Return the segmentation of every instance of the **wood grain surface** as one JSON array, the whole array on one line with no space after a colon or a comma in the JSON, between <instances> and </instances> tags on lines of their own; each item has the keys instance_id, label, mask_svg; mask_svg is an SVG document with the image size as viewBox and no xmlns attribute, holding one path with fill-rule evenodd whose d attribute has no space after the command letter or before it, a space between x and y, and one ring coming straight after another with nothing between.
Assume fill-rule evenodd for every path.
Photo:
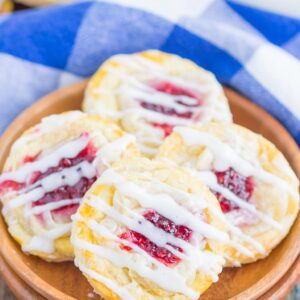
<instances>
[{"instance_id":1,"label":"wood grain surface","mask_svg":"<svg viewBox=\"0 0 300 300\"><path fill-rule=\"evenodd\" d=\"M41 300L45 299L45 298L36 293L33 289L30 289L28 285L17 276L0 256L0 271L2 276L5 280L10 282L10 288L6 285L5 281L0 278L0 300L15 300L17 299L22 300L24 299L23 295L27 295L25 296L25 300ZM287 295L297 282L300 277L300 255L296 261L284 276L266 293L259 298L259 300L267 300L269 299L284 300ZM31 292L28 296L28 289Z\"/></svg>"},{"instance_id":2,"label":"wood grain surface","mask_svg":"<svg viewBox=\"0 0 300 300\"><path fill-rule=\"evenodd\" d=\"M0 271L2 276L4 280L0 280L0 300L13 300L17 299L22 300L41 300L45 299L38 294L35 290L29 287L24 281L19 278L16 274L8 265L0 255Z\"/></svg>"},{"instance_id":3,"label":"wood grain surface","mask_svg":"<svg viewBox=\"0 0 300 300\"><path fill-rule=\"evenodd\" d=\"M293 283L287 283L290 277L284 277L298 256L300 248L300 220L299 215L288 237L265 259L239 268L225 269L221 275L219 282L213 285L201 298L207 300L212 299L216 300L229 299L256 299L260 297L266 297L263 299L278 299L267 293L272 289L285 284L290 288ZM19 245L9 236L2 218L0 218L0 228L2 239L0 246L0 251L5 260L14 272L32 288L48 299L89 299L88 294L93 290L72 263L51 264L32 256L28 256L21 252ZM300 155L298 147L290 136L282 126L268 114L230 89L225 89L229 98L235 122L245 126L263 135L272 141L285 155L299 178L300 174ZM38 122L44 116L54 113L58 113L67 110L80 108L83 93L86 82L82 82L72 87L61 90L49 95L31 107L18 117L8 129L0 140L0 167L2 167L4 160L8 153L11 143L27 128ZM295 274L294 279L300 274ZM92 297L96 300L100 298ZM284 293L288 292L287 288Z\"/></svg>"}]
</instances>

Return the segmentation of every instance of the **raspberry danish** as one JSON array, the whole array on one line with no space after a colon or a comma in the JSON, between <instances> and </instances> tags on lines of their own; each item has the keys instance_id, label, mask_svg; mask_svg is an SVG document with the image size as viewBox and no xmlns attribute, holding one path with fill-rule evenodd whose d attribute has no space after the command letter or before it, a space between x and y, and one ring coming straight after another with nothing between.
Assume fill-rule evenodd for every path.
<instances>
[{"instance_id":1,"label":"raspberry danish","mask_svg":"<svg viewBox=\"0 0 300 300\"><path fill-rule=\"evenodd\" d=\"M231 121L231 115L226 97L221 86L217 81L213 74L201 68L192 62L177 56L152 50L130 55L117 55L112 57L104 63L92 78L87 88L83 105L83 110L88 113L106 116L118 121L124 130L135 135L142 153L150 157L156 154L158 148L166 136L170 135L175 125L186 125L206 122L212 120Z\"/></svg>"},{"instance_id":2,"label":"raspberry danish","mask_svg":"<svg viewBox=\"0 0 300 300\"><path fill-rule=\"evenodd\" d=\"M53 115L43 119L41 123L27 130L14 144L4 167L4 172L0 178L0 195L3 206L3 213L11 234L21 245L23 251L39 256L49 261L58 261L69 260L73 258L73 249L69 240L71 225L71 217L77 210L83 196L107 166L127 153L137 154L138 150L134 145L134 137L125 134L114 124L99 117L92 117L78 111L74 111L57 115Z\"/></svg>"},{"instance_id":3,"label":"raspberry danish","mask_svg":"<svg viewBox=\"0 0 300 300\"><path fill-rule=\"evenodd\" d=\"M198 177L207 185L217 198L226 219L228 230L231 240L244 247L248 250L229 247L226 252L227 265L231 266L255 261L268 255L273 248L287 235L297 215L299 207L299 182L286 159L274 145L263 137L237 125L221 123L212 123L201 126L187 127L177 127L172 135L163 144L158 155L158 159L168 160L175 164L185 168Z\"/></svg>"},{"instance_id":4,"label":"raspberry danish","mask_svg":"<svg viewBox=\"0 0 300 300\"><path fill-rule=\"evenodd\" d=\"M225 261L223 257L223 242L229 239L224 229L223 216L217 201L214 197L198 178L191 175L186 171L171 167L163 162L151 161L145 158L125 158L106 170L87 193L77 213L73 218L72 235L71 240L75 250L75 262L97 292L106 299L196 299L217 279Z\"/></svg>"}]
</instances>

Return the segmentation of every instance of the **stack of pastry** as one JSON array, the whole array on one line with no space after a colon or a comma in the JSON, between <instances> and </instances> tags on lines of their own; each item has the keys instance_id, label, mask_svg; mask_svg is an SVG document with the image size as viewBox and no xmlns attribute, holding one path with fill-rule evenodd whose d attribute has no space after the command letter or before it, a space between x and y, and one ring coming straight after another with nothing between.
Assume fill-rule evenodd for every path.
<instances>
[{"instance_id":1,"label":"stack of pastry","mask_svg":"<svg viewBox=\"0 0 300 300\"><path fill-rule=\"evenodd\" d=\"M26 131L13 145L0 180L1 196L4 216L11 234L22 245L22 250L50 261L75 260L76 265L99 294L106 299L196 299L216 281L224 266L239 266L265 257L288 233L297 215L299 207L298 180L287 161L275 146L261 136L233 123L228 103L222 88L213 75L189 61L173 55L156 51L147 51L130 55L116 55L106 61L92 78L86 90L82 112L76 111L46 117L41 123Z\"/></svg>"}]
</instances>

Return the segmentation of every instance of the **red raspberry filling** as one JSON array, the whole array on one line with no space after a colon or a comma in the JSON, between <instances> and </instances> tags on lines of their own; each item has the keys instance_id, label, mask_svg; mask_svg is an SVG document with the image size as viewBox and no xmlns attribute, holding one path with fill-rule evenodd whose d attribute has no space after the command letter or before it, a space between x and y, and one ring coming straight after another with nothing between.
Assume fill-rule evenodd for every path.
<instances>
[{"instance_id":1,"label":"red raspberry filling","mask_svg":"<svg viewBox=\"0 0 300 300\"><path fill-rule=\"evenodd\" d=\"M175 100L176 103L188 107L193 108L201 106L203 103L203 96L196 93L188 89L181 87L169 82L153 82L149 85L156 90L170 95L179 96L187 96L193 99L195 99L195 103L187 103L183 100L178 97L178 100ZM157 104L149 103L141 100L140 104L143 108L160 113L166 115L173 116L185 119L191 119L193 116L193 112L192 110L181 113L176 110L176 109L161 105ZM160 128L164 131L165 137L169 135L173 130L174 126L164 123L150 123L155 127Z\"/></svg>"},{"instance_id":2,"label":"red raspberry filling","mask_svg":"<svg viewBox=\"0 0 300 300\"><path fill-rule=\"evenodd\" d=\"M3 181L0 185L0 194L4 194L7 190L17 191L25 187L26 185L25 183L21 183L10 180L5 180L7 181Z\"/></svg>"},{"instance_id":3,"label":"red raspberry filling","mask_svg":"<svg viewBox=\"0 0 300 300\"><path fill-rule=\"evenodd\" d=\"M172 95L185 96L196 99L196 100L194 105L183 103L183 105L190 107L196 107L202 104L203 100L203 97L197 93L186 88L181 87L172 83L164 81L160 82L154 82L150 84L153 88L160 92L161 92ZM180 100L175 102L182 104Z\"/></svg>"},{"instance_id":4,"label":"red raspberry filling","mask_svg":"<svg viewBox=\"0 0 300 300\"><path fill-rule=\"evenodd\" d=\"M252 177L247 177L242 175L237 172L232 168L230 168L225 171L220 172L215 170L214 172L217 177L218 183L228 189L237 196L241 199L248 202L253 194L254 188L254 183ZM219 201L223 212L225 213L229 212L233 210L238 210L239 206L235 203L231 201L224 197L221 193L213 191L213 192Z\"/></svg>"},{"instance_id":5,"label":"red raspberry filling","mask_svg":"<svg viewBox=\"0 0 300 300\"><path fill-rule=\"evenodd\" d=\"M67 199L73 199L82 198L87 191L96 180L98 177L94 177L90 179L85 178L81 178L75 185L71 186L63 186L51 192L45 194L44 197L32 203L32 207L43 205L48 203L62 200ZM69 219L70 216L76 212L78 207L79 207L79 203L75 203L77 204L72 204L65 206L52 210L52 214L57 216L59 215Z\"/></svg>"},{"instance_id":6,"label":"red raspberry filling","mask_svg":"<svg viewBox=\"0 0 300 300\"><path fill-rule=\"evenodd\" d=\"M61 171L62 169L72 167L82 162L82 161L86 161L91 163L94 159L97 151L93 145L92 144L88 144L76 157L72 158L65 158L61 159L58 165L53 167L51 167L44 172L45 173L38 172L34 172L31 177L29 181L30 181L30 184L34 184L35 182L44 178L48 176L53 173Z\"/></svg>"},{"instance_id":7,"label":"red raspberry filling","mask_svg":"<svg viewBox=\"0 0 300 300\"><path fill-rule=\"evenodd\" d=\"M41 154L39 153L33 156L29 156L29 155L24 157L23 162L23 164L28 163L34 162L39 156Z\"/></svg>"},{"instance_id":8,"label":"red raspberry filling","mask_svg":"<svg viewBox=\"0 0 300 300\"><path fill-rule=\"evenodd\" d=\"M190 119L192 115L192 112L190 111L182 113L177 112L174 108L171 108L167 107L157 104L149 103L145 102L141 102L141 106L146 109L149 110L157 112L165 115L176 116L181 118Z\"/></svg>"},{"instance_id":9,"label":"red raspberry filling","mask_svg":"<svg viewBox=\"0 0 300 300\"><path fill-rule=\"evenodd\" d=\"M143 235L135 231L131 230L128 230L120 235L119 236L120 238L129 241L133 243L145 251L151 256L168 266L173 266L179 263L181 259L165 248L157 246L156 244ZM155 227L159 228L168 233L176 237L189 242L192 235L192 231L187 227L183 225L177 225L172 221L152 210L149 210L143 215L145 219L152 223ZM131 247L123 245L121 245L121 250L132 251ZM180 252L184 251L182 249L170 244L169 245Z\"/></svg>"},{"instance_id":10,"label":"red raspberry filling","mask_svg":"<svg viewBox=\"0 0 300 300\"><path fill-rule=\"evenodd\" d=\"M174 128L174 127L175 126L164 123L159 123L153 122L152 124L155 128L159 128L163 130L164 134L165 137L169 136L172 132Z\"/></svg>"},{"instance_id":11,"label":"red raspberry filling","mask_svg":"<svg viewBox=\"0 0 300 300\"><path fill-rule=\"evenodd\" d=\"M60 171L63 169L75 166L84 161L92 162L96 155L96 149L90 142L76 157L70 158L65 158L61 159L58 165L53 167L48 168L45 172L33 172L30 179L28 183L20 183L9 180L3 182L0 186L1 190L6 189L19 190L23 188L29 187L33 184L42 179L52 174ZM32 207L43 205L52 202L54 202L66 199L71 199L82 198L86 192L95 181L98 178L95 176L92 178L81 178L75 185L71 186L62 186L52 191L47 193L40 199L32 203ZM57 217L66 221L70 221L71 215L75 213L79 205L80 204L71 204L51 211L53 217ZM36 215L42 222L44 218L42 214ZM33 158L35 159L25 160L23 161L32 162L38 157Z\"/></svg>"},{"instance_id":12,"label":"red raspberry filling","mask_svg":"<svg viewBox=\"0 0 300 300\"><path fill-rule=\"evenodd\" d=\"M179 263L181 259L176 256L171 252L165 248L161 247L158 246L143 235L135 231L130 230L123 233L119 236L122 239L129 241L133 243L143 250L145 251L151 256L168 266L173 265L175 265ZM121 245L121 250L131 251L131 248L128 246ZM183 250L179 249L177 249L181 252Z\"/></svg>"},{"instance_id":13,"label":"red raspberry filling","mask_svg":"<svg viewBox=\"0 0 300 300\"><path fill-rule=\"evenodd\" d=\"M0 183L0 194L2 194L9 190L17 191L23 188L25 188L26 184L27 183L21 183L10 180L6 180L6 181ZM40 153L37 154L33 156L25 156L21 163L22 165L28 163L34 162L38 157Z\"/></svg>"},{"instance_id":14,"label":"red raspberry filling","mask_svg":"<svg viewBox=\"0 0 300 300\"><path fill-rule=\"evenodd\" d=\"M192 230L191 230L187 227L183 225L177 225L172 221L157 213L157 212L153 210L149 210L144 214L144 218L150 222L157 227L168 233L169 233L176 237L189 242L192 235Z\"/></svg>"},{"instance_id":15,"label":"red raspberry filling","mask_svg":"<svg viewBox=\"0 0 300 300\"><path fill-rule=\"evenodd\" d=\"M45 194L44 197L32 203L32 206L36 206L43 205L48 203L62 200L67 199L71 199L82 198L86 192L96 180L98 178L95 176L89 179L84 177L79 180L75 185L71 186L63 186L55 190ZM73 167L84 161L87 161L91 163L94 159L96 154L96 149L92 144L88 144L86 148L81 151L76 157L72 158L64 158L59 162L58 166L53 167L49 168L46 172L42 173L40 172L36 172L31 179L31 184L32 184L41 179L53 173L60 171L65 168ZM54 218L55 217L62 218L66 221L70 221L70 217L76 212L79 206L79 202L78 204L71 204L51 211Z\"/></svg>"}]
</instances>

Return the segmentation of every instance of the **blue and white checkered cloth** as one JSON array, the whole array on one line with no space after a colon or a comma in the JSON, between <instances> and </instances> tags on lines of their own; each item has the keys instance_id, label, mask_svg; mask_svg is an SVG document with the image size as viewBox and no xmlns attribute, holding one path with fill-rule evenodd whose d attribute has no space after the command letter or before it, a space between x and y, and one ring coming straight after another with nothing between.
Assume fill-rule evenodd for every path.
<instances>
[{"instance_id":1,"label":"blue and white checkered cloth","mask_svg":"<svg viewBox=\"0 0 300 300\"><path fill-rule=\"evenodd\" d=\"M177 54L192 60L201 66L215 73L219 81L234 88L275 116L288 130L300 146L300 20L298 19L244 6L231 1L215 0L109 0L94 2L85 2L74 4L34 10L29 10L0 18L0 133L26 107L44 95L58 88L75 82L93 74L104 60L116 53L129 53L154 48ZM300 293L295 293L291 300L300 299Z\"/></svg>"},{"instance_id":2,"label":"blue and white checkered cloth","mask_svg":"<svg viewBox=\"0 0 300 300\"><path fill-rule=\"evenodd\" d=\"M284 125L300 146L300 20L240 5L232 1L214 0L109 0L100 2L86 2L76 4L22 12L0 19L0 99L1 103L0 118L0 132L27 106L42 96L60 87L74 82L94 73L102 62L110 56L117 53L128 53L151 48L156 48L181 55L212 71L222 83L233 87L268 111Z\"/></svg>"}]
</instances>

